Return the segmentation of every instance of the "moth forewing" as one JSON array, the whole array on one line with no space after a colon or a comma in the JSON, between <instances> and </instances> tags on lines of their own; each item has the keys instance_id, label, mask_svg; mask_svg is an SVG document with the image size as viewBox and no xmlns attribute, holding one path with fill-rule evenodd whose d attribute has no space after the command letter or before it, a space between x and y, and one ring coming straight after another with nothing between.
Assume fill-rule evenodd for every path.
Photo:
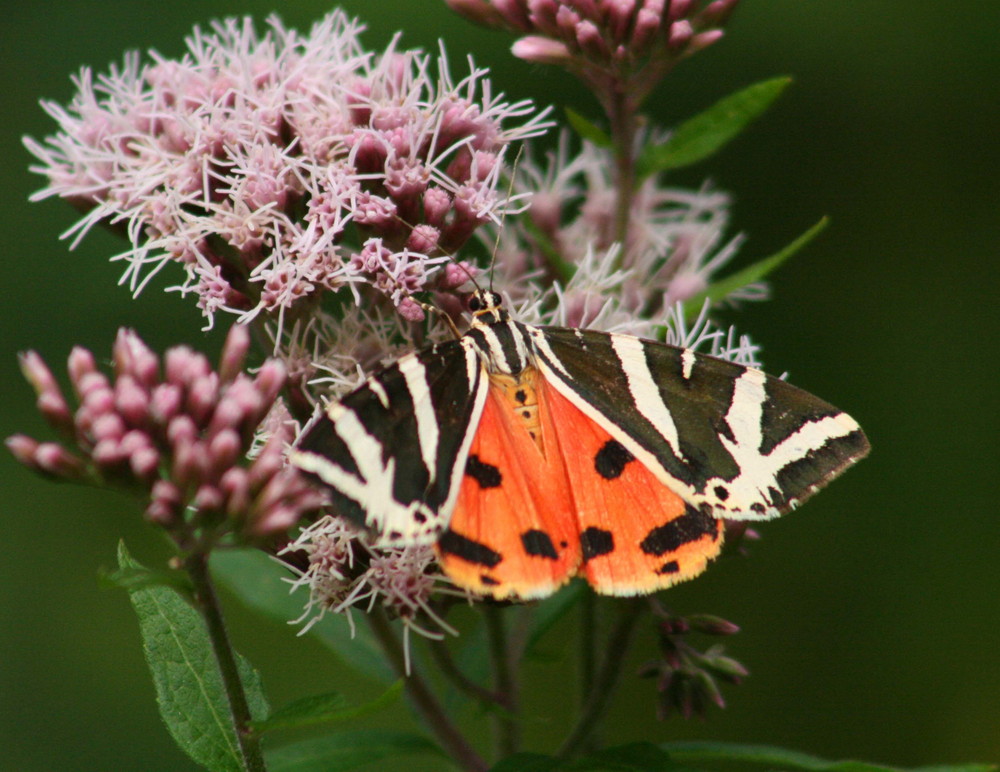
<instances>
[{"instance_id":1,"label":"moth forewing","mask_svg":"<svg viewBox=\"0 0 1000 772\"><path fill-rule=\"evenodd\" d=\"M403 357L373 375L360 387L329 406L324 416L304 434L292 456L293 464L317 477L330 491L334 512L348 517L374 532L380 543L432 543L446 526L457 494L469 447L483 407L487 385L478 355L472 343L464 339L439 344Z\"/></svg>"},{"instance_id":2,"label":"moth forewing","mask_svg":"<svg viewBox=\"0 0 1000 772\"><path fill-rule=\"evenodd\" d=\"M822 400L753 368L654 341L595 331L536 327L531 331L544 371L556 389L642 461L661 482L692 505L711 508L719 518L759 520L775 517L794 507L868 452L867 440L854 420Z\"/></svg>"}]
</instances>

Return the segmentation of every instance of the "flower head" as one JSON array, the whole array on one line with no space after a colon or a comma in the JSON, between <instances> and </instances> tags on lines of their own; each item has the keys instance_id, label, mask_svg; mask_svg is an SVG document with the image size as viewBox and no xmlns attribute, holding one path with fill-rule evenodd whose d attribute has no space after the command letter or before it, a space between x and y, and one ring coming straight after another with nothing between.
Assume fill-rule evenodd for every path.
<instances>
[{"instance_id":1,"label":"flower head","mask_svg":"<svg viewBox=\"0 0 1000 772\"><path fill-rule=\"evenodd\" d=\"M739 632L739 627L719 617L708 615L675 616L655 602L653 608L659 620L657 626L661 658L647 663L640 668L640 675L655 678L660 696L657 713L661 720L676 711L685 718L704 716L710 703L725 708L725 702L718 685L719 680L738 685L749 673L742 664L724 654L722 645L714 645L701 652L688 641L691 633L713 636L729 636Z\"/></svg>"},{"instance_id":2,"label":"flower head","mask_svg":"<svg viewBox=\"0 0 1000 772\"><path fill-rule=\"evenodd\" d=\"M505 28L522 36L512 46L514 55L529 61L560 65L577 73L597 90L599 96L610 96L611 79L623 79L629 83L628 95L639 104L655 83L679 61L717 41L723 34L722 28L740 0L716 0L706 3L688 0L445 0L453 9L475 22L488 26Z\"/></svg>"},{"instance_id":3,"label":"flower head","mask_svg":"<svg viewBox=\"0 0 1000 772\"><path fill-rule=\"evenodd\" d=\"M361 27L338 10L317 23L306 36L287 28L273 15L261 35L248 20L229 19L191 34L184 57L174 60L152 53L144 63L135 52L100 76L85 68L75 80L77 94L68 106L44 103L60 130L43 141L24 140L50 183L34 197L61 196L86 213L69 234L78 239L97 223L116 228L128 236L132 247L118 257L129 265L123 278L136 293L165 265L176 262L184 271L184 281L174 289L197 295L199 308L210 319L219 311L241 314L241 322L262 313L278 319L347 284L385 297L409 320L420 316L409 294L430 287L446 255L457 251L484 222L497 219L514 204L495 189L508 143L540 133L546 126L527 101L511 103L492 93L485 71L471 64L468 76L452 78L442 51L435 70L431 56L399 49L396 39L380 55L365 51L358 40Z\"/></svg>"},{"instance_id":4,"label":"flower head","mask_svg":"<svg viewBox=\"0 0 1000 772\"><path fill-rule=\"evenodd\" d=\"M245 327L233 326L216 370L205 357L185 347L170 348L161 361L132 330L120 330L113 350L114 375L110 378L98 369L92 352L77 347L70 355L68 370L79 406L73 411L42 359L32 351L22 356L22 369L37 391L39 411L63 437L63 443L40 443L22 435L8 438L7 445L18 459L33 469L59 478L102 483L135 491L146 499L146 518L176 533L205 528L217 536L236 531L249 540L281 533L321 505L322 498L283 457L294 432L287 422L264 421L273 410L286 377L283 365L273 360L266 362L252 379L242 371L249 341ZM268 437L262 440L257 433L262 421L270 423ZM256 444L253 461L242 463Z\"/></svg>"},{"instance_id":5,"label":"flower head","mask_svg":"<svg viewBox=\"0 0 1000 772\"><path fill-rule=\"evenodd\" d=\"M282 555L305 555L305 566L298 570L299 577L292 581L293 588L309 587L309 598L302 616L296 622L306 621L303 633L330 612L346 614L353 628L351 610L358 607L369 613L376 607L384 608L393 617L402 619L406 633L412 629L425 637L440 638L442 631L457 634L435 611L431 603L432 595L448 591L446 578L436 569L433 548L423 545L377 546L371 542L367 534L340 517L327 515L304 529L297 538L282 550Z\"/></svg>"}]
</instances>

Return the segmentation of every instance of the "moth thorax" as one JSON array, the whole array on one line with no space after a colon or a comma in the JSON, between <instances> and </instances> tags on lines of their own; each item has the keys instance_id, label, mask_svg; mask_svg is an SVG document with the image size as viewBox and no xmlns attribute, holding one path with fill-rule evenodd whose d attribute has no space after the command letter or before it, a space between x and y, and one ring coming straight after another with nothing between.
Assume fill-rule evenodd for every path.
<instances>
[{"instance_id":1,"label":"moth thorax","mask_svg":"<svg viewBox=\"0 0 1000 772\"><path fill-rule=\"evenodd\" d=\"M527 367L517 375L497 374L490 374L490 384L514 416L517 422L525 428L536 445L544 452L540 427L537 386L538 372L534 367Z\"/></svg>"}]
</instances>

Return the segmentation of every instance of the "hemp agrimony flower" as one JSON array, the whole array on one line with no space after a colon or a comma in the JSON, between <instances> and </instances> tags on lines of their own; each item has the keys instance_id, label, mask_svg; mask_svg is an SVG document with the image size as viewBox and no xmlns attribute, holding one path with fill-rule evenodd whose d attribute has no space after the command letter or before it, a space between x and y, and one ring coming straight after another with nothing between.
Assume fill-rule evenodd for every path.
<instances>
[{"instance_id":1,"label":"hemp agrimony flower","mask_svg":"<svg viewBox=\"0 0 1000 772\"><path fill-rule=\"evenodd\" d=\"M63 439L62 443L40 442L20 434L6 441L16 458L35 470L57 478L122 488L146 499L145 518L183 539L201 538L216 542L231 534L246 542L281 534L321 506L323 497L284 461L285 448L295 434L287 423L273 427L261 444L257 429L275 407L286 377L282 363L268 360L252 378L242 371L250 339L244 326L232 326L217 371L204 356L184 347L171 348L161 361L132 330L120 330L113 349L114 375L110 378L99 370L92 352L77 346L69 356L68 371L78 407L72 410L48 367L35 351L22 355L22 371L36 389L38 409ZM252 460L244 461L256 441L260 444Z\"/></svg>"},{"instance_id":2,"label":"hemp agrimony flower","mask_svg":"<svg viewBox=\"0 0 1000 772\"><path fill-rule=\"evenodd\" d=\"M433 59L418 51L400 50L395 40L380 55L363 50L359 40L360 26L335 10L302 36L272 16L261 35L249 19L220 22L187 38L188 53L175 61L151 52L147 63L133 52L120 65L99 76L84 68L76 78L77 94L68 106L42 103L59 124L59 132L42 141L24 140L50 183L33 197L62 196L86 214L67 234L77 240L97 223L123 231L132 247L117 257L129 264L122 278L136 293L169 262L180 265L186 279L175 289L196 295L203 314L211 320L218 311L237 313L244 322L262 313L275 318L306 312L323 293L350 286L356 298L367 290L386 296L406 320L422 320L423 312L410 295L437 286L441 269L481 225L517 207L497 189L502 157L509 142L539 134L545 126L528 101L508 102L492 92L483 70L471 65L469 74L454 80L442 52L433 77Z\"/></svg>"}]
</instances>

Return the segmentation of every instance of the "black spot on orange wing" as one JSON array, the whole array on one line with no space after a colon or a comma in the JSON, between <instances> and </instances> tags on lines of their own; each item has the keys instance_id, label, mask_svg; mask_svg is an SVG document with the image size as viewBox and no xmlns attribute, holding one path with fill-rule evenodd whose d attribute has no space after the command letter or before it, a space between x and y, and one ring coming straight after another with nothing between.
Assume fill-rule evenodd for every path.
<instances>
[{"instance_id":1,"label":"black spot on orange wing","mask_svg":"<svg viewBox=\"0 0 1000 772\"><path fill-rule=\"evenodd\" d=\"M587 528L582 532L580 537L583 557L584 561L613 552L614 548L614 537L612 532L591 526Z\"/></svg>"},{"instance_id":2,"label":"black spot on orange wing","mask_svg":"<svg viewBox=\"0 0 1000 772\"><path fill-rule=\"evenodd\" d=\"M713 535L717 532L718 524L715 518L688 505L684 514L664 524L651 529L639 545L641 550L648 555L660 556L668 552L673 552L687 544L698 540L707 535Z\"/></svg>"},{"instance_id":3,"label":"black spot on orange wing","mask_svg":"<svg viewBox=\"0 0 1000 772\"><path fill-rule=\"evenodd\" d=\"M436 544L439 566L457 586L496 599L535 599L551 594L574 574L581 560L579 536L572 510L572 497L559 453L545 451L555 446L555 428L542 406L538 409L537 442L530 435L513 390L492 383L469 450L469 460L448 526L455 535L448 534Z\"/></svg>"},{"instance_id":4,"label":"black spot on orange wing","mask_svg":"<svg viewBox=\"0 0 1000 772\"><path fill-rule=\"evenodd\" d=\"M594 457L594 467L598 474L606 480L616 479L622 475L627 464L634 460L634 456L620 442L610 438L601 448Z\"/></svg>"},{"instance_id":5,"label":"black spot on orange wing","mask_svg":"<svg viewBox=\"0 0 1000 772\"><path fill-rule=\"evenodd\" d=\"M471 563L492 568L498 564L504 558L501 554L483 544L468 538L450 529L442 534L437 543L438 548L441 552L453 555Z\"/></svg>"},{"instance_id":6,"label":"black spot on orange wing","mask_svg":"<svg viewBox=\"0 0 1000 772\"><path fill-rule=\"evenodd\" d=\"M558 559L558 554L552 541L548 534L541 530L535 529L531 529L521 534L521 541L526 553L536 557L542 557L554 560Z\"/></svg>"},{"instance_id":7,"label":"black spot on orange wing","mask_svg":"<svg viewBox=\"0 0 1000 772\"><path fill-rule=\"evenodd\" d=\"M477 455L469 455L466 466L466 475L473 478L479 485L483 489L499 487L502 483L503 479L500 470L494 465L481 461Z\"/></svg>"},{"instance_id":8,"label":"black spot on orange wing","mask_svg":"<svg viewBox=\"0 0 1000 772\"><path fill-rule=\"evenodd\" d=\"M557 427L560 453L565 465L578 524L582 562L579 572L598 593L621 596L648 594L697 576L720 551L722 524L707 513L691 508L606 430L587 416L547 381L542 382L540 402L546 402Z\"/></svg>"}]
</instances>

